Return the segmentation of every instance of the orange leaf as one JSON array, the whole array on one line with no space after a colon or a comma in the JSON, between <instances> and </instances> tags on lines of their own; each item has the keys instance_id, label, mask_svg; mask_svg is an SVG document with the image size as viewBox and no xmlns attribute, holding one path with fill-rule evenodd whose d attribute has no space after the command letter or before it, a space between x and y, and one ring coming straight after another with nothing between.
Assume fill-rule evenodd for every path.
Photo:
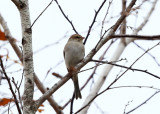
<instances>
[{"instance_id":1,"label":"orange leaf","mask_svg":"<svg viewBox=\"0 0 160 114\"><path fill-rule=\"evenodd\" d=\"M3 33L0 29L0 40L6 41L7 40L5 36L4 31Z\"/></svg>"},{"instance_id":2,"label":"orange leaf","mask_svg":"<svg viewBox=\"0 0 160 114\"><path fill-rule=\"evenodd\" d=\"M39 106L44 107L44 105L42 104Z\"/></svg>"},{"instance_id":3,"label":"orange leaf","mask_svg":"<svg viewBox=\"0 0 160 114\"><path fill-rule=\"evenodd\" d=\"M43 109L38 109L38 112L42 113L41 112L45 110Z\"/></svg>"},{"instance_id":4,"label":"orange leaf","mask_svg":"<svg viewBox=\"0 0 160 114\"><path fill-rule=\"evenodd\" d=\"M3 98L1 99L0 100L0 106L4 106L8 104L9 102L13 102L14 100L15 99Z\"/></svg>"}]
</instances>

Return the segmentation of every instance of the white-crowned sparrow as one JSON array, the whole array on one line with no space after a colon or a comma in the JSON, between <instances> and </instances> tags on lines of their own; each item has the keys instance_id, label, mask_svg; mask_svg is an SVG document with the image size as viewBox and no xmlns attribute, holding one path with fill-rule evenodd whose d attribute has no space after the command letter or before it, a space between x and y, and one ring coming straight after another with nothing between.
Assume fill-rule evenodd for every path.
<instances>
[{"instance_id":1,"label":"white-crowned sparrow","mask_svg":"<svg viewBox=\"0 0 160 114\"><path fill-rule=\"evenodd\" d=\"M80 62L83 60L85 53L85 49L82 41L83 41L84 38L80 35L79 34L75 34L71 36L68 41L64 48L64 57L66 66L69 73L71 73L75 70L75 66ZM81 93L79 87L78 77L77 74L76 74L72 76L73 83L74 83L75 92L75 96L76 100L78 98L82 98Z\"/></svg>"}]
</instances>

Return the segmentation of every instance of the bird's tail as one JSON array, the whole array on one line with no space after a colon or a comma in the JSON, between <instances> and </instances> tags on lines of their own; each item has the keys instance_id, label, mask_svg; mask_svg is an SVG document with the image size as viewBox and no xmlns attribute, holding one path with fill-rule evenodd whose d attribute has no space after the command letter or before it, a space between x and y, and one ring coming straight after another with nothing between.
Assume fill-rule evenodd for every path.
<instances>
[{"instance_id":1,"label":"bird's tail","mask_svg":"<svg viewBox=\"0 0 160 114\"><path fill-rule=\"evenodd\" d=\"M81 93L79 87L78 77L77 74L72 77L72 78L74 85L74 87L75 91L74 89L75 97L76 99L80 98L81 99L82 98Z\"/></svg>"}]
</instances>

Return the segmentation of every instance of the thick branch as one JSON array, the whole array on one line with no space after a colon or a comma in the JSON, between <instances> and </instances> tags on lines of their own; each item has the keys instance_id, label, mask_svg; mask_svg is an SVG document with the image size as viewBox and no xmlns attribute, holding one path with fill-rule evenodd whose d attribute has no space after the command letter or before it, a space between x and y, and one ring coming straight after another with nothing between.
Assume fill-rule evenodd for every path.
<instances>
[{"instance_id":1,"label":"thick branch","mask_svg":"<svg viewBox=\"0 0 160 114\"><path fill-rule=\"evenodd\" d=\"M24 85L23 102L23 113L26 114L31 114L35 113L36 110L34 110L33 94L34 92L34 73L33 58L33 54L32 54L29 53L34 53L32 51L32 32L29 28L31 25L30 17L29 8L28 0L23 0L19 1L19 4L23 3L24 5L23 7L19 8L20 15L21 19L22 35L22 39L23 55L23 61L24 73L25 81ZM27 57L29 54L31 56Z\"/></svg>"},{"instance_id":2,"label":"thick branch","mask_svg":"<svg viewBox=\"0 0 160 114\"><path fill-rule=\"evenodd\" d=\"M130 35L124 34L126 35L114 35L110 37L115 38L135 38L137 40L160 40L160 35L155 35L151 36L147 35L149 36L145 35Z\"/></svg>"},{"instance_id":3,"label":"thick branch","mask_svg":"<svg viewBox=\"0 0 160 114\"><path fill-rule=\"evenodd\" d=\"M0 13L0 22L4 30L5 35L7 39L10 43L12 47L15 51L15 52L19 58L21 61L22 59L22 54L18 46L17 46L15 41L11 34L11 33L7 25L7 24L4 19L2 15Z\"/></svg>"},{"instance_id":4,"label":"thick branch","mask_svg":"<svg viewBox=\"0 0 160 114\"><path fill-rule=\"evenodd\" d=\"M117 29L120 24L121 24L123 20L127 15L122 15L118 20L116 23L110 31L108 35L99 42L96 49L95 48L91 50L91 52L87 55L83 61L84 62L80 62L76 67L77 70L79 70L89 62L92 58L99 50L108 40L110 40L111 37ZM37 109L40 105L41 104L51 95L57 90L70 79L71 75L70 77L68 73L64 78L54 85L53 87L40 97L36 103L37 103L37 107L36 107ZM132 8L136 1L137 0L132 0L130 4L126 10L126 12L129 12L131 8Z\"/></svg>"}]
</instances>

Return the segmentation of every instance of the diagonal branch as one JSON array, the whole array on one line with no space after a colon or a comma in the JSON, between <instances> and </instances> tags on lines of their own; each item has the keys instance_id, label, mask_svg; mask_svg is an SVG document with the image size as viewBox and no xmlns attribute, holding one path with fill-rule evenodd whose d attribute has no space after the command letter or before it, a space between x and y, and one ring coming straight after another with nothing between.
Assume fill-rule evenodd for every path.
<instances>
[{"instance_id":1,"label":"diagonal branch","mask_svg":"<svg viewBox=\"0 0 160 114\"><path fill-rule=\"evenodd\" d=\"M89 62L92 58L99 50L107 41L111 39L111 37L115 32L119 26L125 18L128 15L122 14L120 18L118 19L116 23L110 30L107 36L102 39L98 44L96 48L93 48L90 52L85 58L82 63L81 61L76 67L77 70L75 72L78 70L79 70ZM37 106L35 107L37 108L50 96L56 91L70 79L72 77L68 74L66 74L64 78L55 84L53 87L40 97L36 103ZM129 12L131 8L132 8L136 1L137 0L132 0L128 7L127 6L126 12Z\"/></svg>"},{"instance_id":2,"label":"diagonal branch","mask_svg":"<svg viewBox=\"0 0 160 114\"><path fill-rule=\"evenodd\" d=\"M149 19L152 14L154 10L158 0L154 0L152 7L149 12L147 16L144 18L144 20L141 24L136 30L134 33L135 34L137 34L141 29L142 31L142 29L146 24L149 20Z\"/></svg>"},{"instance_id":3,"label":"diagonal branch","mask_svg":"<svg viewBox=\"0 0 160 114\"><path fill-rule=\"evenodd\" d=\"M153 94L147 99L139 105L138 106L131 110L124 114L128 114L132 112L140 107L145 104L152 98L157 94L160 92L160 91L157 91Z\"/></svg>"},{"instance_id":4,"label":"diagonal branch","mask_svg":"<svg viewBox=\"0 0 160 114\"><path fill-rule=\"evenodd\" d=\"M97 94L100 89L104 83L105 79L106 80L109 73L113 67L114 66L109 65L105 65L103 71L100 75L97 81L89 94L86 98L82 106L82 107L87 105ZM109 61L114 61L118 60L118 59L124 50L127 46L129 44L133 41L134 41L134 37L133 39L126 39L125 43L122 42L124 41L120 41L120 42L112 57L111 56L111 60ZM154 0L156 1L154 2L150 11L147 15L144 21L145 22L141 24L136 31L135 30L133 34L137 34L139 31L140 30L145 26L148 21L150 17L153 12L153 10L157 1L158 0ZM88 106L83 110L80 113L82 114L87 113L88 110L90 105ZM123 18L122 16L121 19L118 20L124 19ZM133 1L131 2L137 2L135 1L131 0ZM126 12L125 14L130 14ZM128 7L127 12L129 9ZM121 14L124 15L124 13ZM119 21L115 22L118 23L118 22Z\"/></svg>"},{"instance_id":5,"label":"diagonal branch","mask_svg":"<svg viewBox=\"0 0 160 114\"><path fill-rule=\"evenodd\" d=\"M160 65L160 64L156 58L155 56L150 53L147 54L155 61L155 62L159 67ZM139 45L135 42L133 42L137 47L144 51L146 51L146 49L145 49Z\"/></svg>"},{"instance_id":6,"label":"diagonal branch","mask_svg":"<svg viewBox=\"0 0 160 114\"><path fill-rule=\"evenodd\" d=\"M6 73L5 70L2 60L1 55L0 56L0 63L3 73L6 78L9 85L9 87L13 96L14 97L16 106L19 113L20 114L22 114L20 107L18 103L18 101L13 89L9 78Z\"/></svg>"},{"instance_id":7,"label":"diagonal branch","mask_svg":"<svg viewBox=\"0 0 160 114\"><path fill-rule=\"evenodd\" d=\"M57 4L61 12L66 19L71 25L76 34L78 34L78 33L74 26L72 22L64 12L60 5L59 4L57 0L54 1L57 3Z\"/></svg>"},{"instance_id":8,"label":"diagonal branch","mask_svg":"<svg viewBox=\"0 0 160 114\"><path fill-rule=\"evenodd\" d=\"M88 108L93 101L95 99L99 96L105 92L109 89L110 89L110 87L114 84L127 72L137 61L143 57L146 53L154 48L159 45L159 43L155 45L149 49L136 59L130 66L131 67L129 67L118 77L111 83L109 85L106 89L92 97L84 106L83 104L83 107L76 112L76 114L79 113L84 113L83 109Z\"/></svg>"},{"instance_id":9,"label":"diagonal branch","mask_svg":"<svg viewBox=\"0 0 160 114\"><path fill-rule=\"evenodd\" d=\"M34 21L30 27L30 30L32 28L35 23L40 17L47 9L52 3L54 1L52 0L51 1L45 8Z\"/></svg>"},{"instance_id":10,"label":"diagonal branch","mask_svg":"<svg viewBox=\"0 0 160 114\"><path fill-rule=\"evenodd\" d=\"M83 44L85 45L86 42L90 34L91 30L93 26L96 21L97 16L100 11L105 3L107 1L105 0L104 0L97 11L95 11L95 15L91 24L89 27L89 29Z\"/></svg>"}]
</instances>

